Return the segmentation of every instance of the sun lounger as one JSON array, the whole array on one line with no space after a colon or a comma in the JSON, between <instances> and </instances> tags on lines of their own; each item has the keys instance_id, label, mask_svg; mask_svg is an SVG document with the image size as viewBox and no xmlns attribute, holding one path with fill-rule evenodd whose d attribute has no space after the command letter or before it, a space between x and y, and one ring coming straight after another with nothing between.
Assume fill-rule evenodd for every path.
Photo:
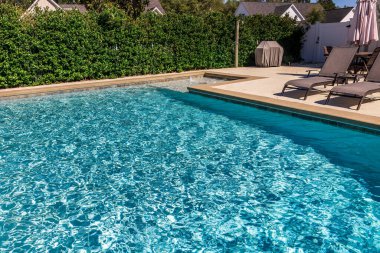
<instances>
[{"instance_id":1,"label":"sun lounger","mask_svg":"<svg viewBox=\"0 0 380 253\"><path fill-rule=\"evenodd\" d=\"M288 89L306 90L304 98L306 100L310 91L314 90L315 87L320 86L334 85L340 81L345 80L341 78L340 79L340 75L344 75L352 62L358 49L357 47L334 47L330 54L318 75L319 76L310 77L303 79L290 80L285 84L283 89L282 94ZM310 75L310 70L308 75Z\"/></svg>"},{"instance_id":2,"label":"sun lounger","mask_svg":"<svg viewBox=\"0 0 380 253\"><path fill-rule=\"evenodd\" d=\"M378 47L374 49L374 50L367 60L365 59L366 57L360 61L358 63L351 66L353 71L356 73L365 73L365 77L367 75L369 71L372 67L380 52L380 47Z\"/></svg>"},{"instance_id":3,"label":"sun lounger","mask_svg":"<svg viewBox=\"0 0 380 253\"><path fill-rule=\"evenodd\" d=\"M339 96L350 97L359 99L357 110L359 110L364 99L369 95L380 91L380 54L376 59L366 77L364 82L353 83L335 87L331 90L325 102L325 104L329 103L330 99L332 95Z\"/></svg>"}]
</instances>

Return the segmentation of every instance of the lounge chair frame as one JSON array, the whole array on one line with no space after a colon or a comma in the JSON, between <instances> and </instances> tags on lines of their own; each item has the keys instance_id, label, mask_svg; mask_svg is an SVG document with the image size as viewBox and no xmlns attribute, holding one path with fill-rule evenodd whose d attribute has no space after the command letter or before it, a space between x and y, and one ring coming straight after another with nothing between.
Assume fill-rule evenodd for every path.
<instances>
[{"instance_id":1,"label":"lounge chair frame","mask_svg":"<svg viewBox=\"0 0 380 253\"><path fill-rule=\"evenodd\" d=\"M306 100L311 91L321 91L313 87L320 86L322 86L317 83L316 84L310 87L311 88L298 87L290 85L285 84L282 90L281 95L284 95L285 91L290 89L291 90L304 90L306 91L303 99ZM346 73L335 73L335 77L334 75L333 80L331 83L332 84L325 84L323 85L325 89L328 86L335 86L335 84L340 83L337 81L341 80L344 82L345 78L341 76L345 74ZM307 78L310 77L311 72L317 70L309 70L305 71L308 72Z\"/></svg>"},{"instance_id":2,"label":"lounge chair frame","mask_svg":"<svg viewBox=\"0 0 380 253\"><path fill-rule=\"evenodd\" d=\"M339 96L344 97L360 99L359 100L356 110L360 110L362 104L367 96L373 93L380 92L380 88L378 89L374 89L367 92L362 96L354 95L353 93L352 95L344 93L332 91L329 92L327 99L326 99L324 104L327 105L330 101L331 96ZM360 83L357 83L357 85L360 85Z\"/></svg>"},{"instance_id":3,"label":"lounge chair frame","mask_svg":"<svg viewBox=\"0 0 380 253\"><path fill-rule=\"evenodd\" d=\"M286 83L285 84L282 90L281 95L283 95L287 89L296 90L304 90L305 94L303 99L306 100L310 92L315 91L321 91L314 87L320 86L324 86L325 89L328 86L335 86L335 84L339 84L341 82L347 82L346 75L349 67L353 60L358 49L358 47L337 47L332 50L329 57L324 64L318 75L319 79L314 78L313 80L309 80L309 83L305 82L305 85L297 84L297 80L291 80ZM315 70L307 70L308 74L305 80L309 78L312 71L317 71ZM339 58L344 60L340 62ZM341 55L345 56L342 58ZM336 64L335 62L339 62Z\"/></svg>"},{"instance_id":4,"label":"lounge chair frame","mask_svg":"<svg viewBox=\"0 0 380 253\"><path fill-rule=\"evenodd\" d=\"M355 75L354 83L349 87L345 89L341 89L337 88L334 91L334 88L330 91L324 104L329 104L332 95L346 97L359 99L359 101L356 110L360 110L362 104L367 96L374 93L380 92L380 55L377 51L377 55L369 71L364 76L364 82L358 82L360 74ZM363 88L361 92L355 91L355 87L360 87L361 84ZM350 87L354 87L350 91ZM368 84L374 84L373 85Z\"/></svg>"},{"instance_id":5,"label":"lounge chair frame","mask_svg":"<svg viewBox=\"0 0 380 253\"><path fill-rule=\"evenodd\" d=\"M367 62L365 61L363 62L363 66L357 66L353 65L354 69L357 67L359 68L353 71L356 73L362 72L362 73L366 72L366 74L364 74L365 79L366 78L376 59L380 52L380 47L376 47L373 52L371 56L369 58Z\"/></svg>"}]
</instances>

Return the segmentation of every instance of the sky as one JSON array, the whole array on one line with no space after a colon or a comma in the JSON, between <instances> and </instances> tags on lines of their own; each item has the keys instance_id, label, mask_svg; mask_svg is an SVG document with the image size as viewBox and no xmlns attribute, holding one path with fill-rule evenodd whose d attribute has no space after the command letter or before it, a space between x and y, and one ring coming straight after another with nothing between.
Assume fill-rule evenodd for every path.
<instances>
[{"instance_id":1,"label":"sky","mask_svg":"<svg viewBox=\"0 0 380 253\"><path fill-rule=\"evenodd\" d=\"M342 7L346 5L349 6L355 6L356 4L356 0L334 0L335 4L340 7ZM316 2L316 0L315 0L311 2Z\"/></svg>"}]
</instances>

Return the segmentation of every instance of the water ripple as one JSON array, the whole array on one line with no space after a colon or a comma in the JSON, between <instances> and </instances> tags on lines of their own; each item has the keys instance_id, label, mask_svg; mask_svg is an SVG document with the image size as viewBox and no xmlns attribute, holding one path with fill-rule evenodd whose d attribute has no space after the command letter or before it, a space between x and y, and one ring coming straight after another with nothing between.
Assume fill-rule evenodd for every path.
<instances>
[{"instance_id":1,"label":"water ripple","mask_svg":"<svg viewBox=\"0 0 380 253\"><path fill-rule=\"evenodd\" d=\"M276 134L232 118L188 105L152 88L119 88L0 102L0 149L0 251L102 252L336 252L375 252L380 250L379 203L373 200L366 186L351 174L352 168L332 163L328 158L310 146L298 144L284 135Z\"/></svg>"}]
</instances>

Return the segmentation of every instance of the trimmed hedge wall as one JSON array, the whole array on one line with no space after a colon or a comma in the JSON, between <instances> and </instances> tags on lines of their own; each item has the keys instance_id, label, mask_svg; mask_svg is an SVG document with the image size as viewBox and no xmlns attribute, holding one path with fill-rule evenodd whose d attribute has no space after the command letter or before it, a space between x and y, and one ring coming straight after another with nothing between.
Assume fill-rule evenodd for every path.
<instances>
[{"instance_id":1,"label":"trimmed hedge wall","mask_svg":"<svg viewBox=\"0 0 380 253\"><path fill-rule=\"evenodd\" d=\"M90 79L111 78L143 74L151 74L198 69L232 67L234 61L235 17L217 13L212 13L202 16L172 14L161 16L146 14L135 20L131 20L123 11L111 8L100 13L92 12L84 14L74 11L39 12L35 16L20 19L21 11L13 6L2 4L0 8L0 88L35 85L59 82ZM303 31L292 19L273 16L244 17L241 27L240 52L240 65L251 65L251 56L260 40L278 40L285 48L287 61L298 60Z\"/></svg>"}]
</instances>

